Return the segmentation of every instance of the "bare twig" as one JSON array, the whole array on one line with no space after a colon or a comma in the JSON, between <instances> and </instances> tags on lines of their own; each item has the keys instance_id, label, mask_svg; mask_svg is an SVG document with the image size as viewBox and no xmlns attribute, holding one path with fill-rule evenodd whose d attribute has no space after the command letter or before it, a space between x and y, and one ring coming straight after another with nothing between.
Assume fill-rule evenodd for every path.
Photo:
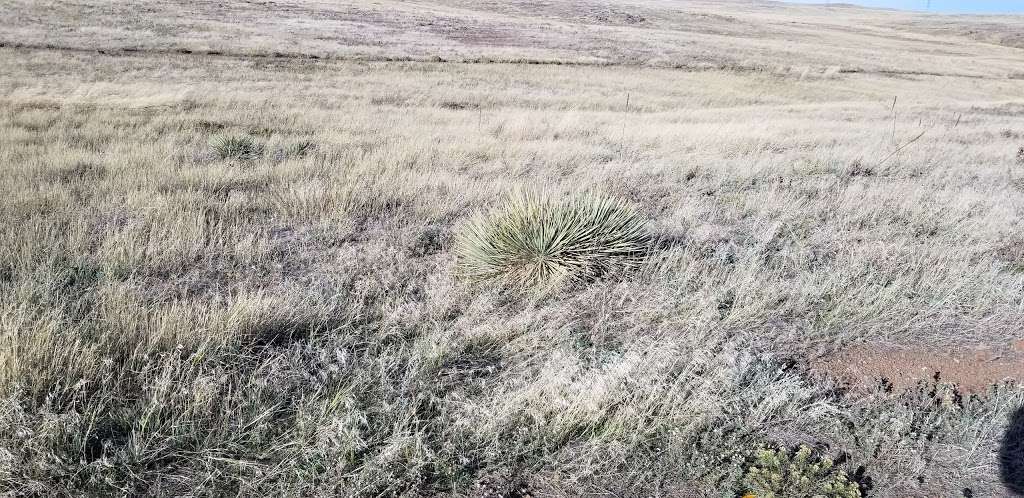
<instances>
[{"instance_id":1,"label":"bare twig","mask_svg":"<svg viewBox=\"0 0 1024 498\"><path fill-rule=\"evenodd\" d=\"M890 110L892 114L892 125L891 140L893 144L897 143L895 135L896 135L897 116L895 109L897 102L898 95L894 97Z\"/></svg>"},{"instance_id":2,"label":"bare twig","mask_svg":"<svg viewBox=\"0 0 1024 498\"><path fill-rule=\"evenodd\" d=\"M901 145L895 149L878 162L877 166L880 166L893 156L908 146L912 144L924 136L928 129L926 129L910 140L902 145Z\"/></svg>"}]
</instances>

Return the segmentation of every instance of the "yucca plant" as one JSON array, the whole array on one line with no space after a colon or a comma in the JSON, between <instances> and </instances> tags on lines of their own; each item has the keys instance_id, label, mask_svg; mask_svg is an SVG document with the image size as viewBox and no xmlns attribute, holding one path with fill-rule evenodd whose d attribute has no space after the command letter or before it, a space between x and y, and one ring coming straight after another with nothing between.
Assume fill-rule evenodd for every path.
<instances>
[{"instance_id":1,"label":"yucca plant","mask_svg":"<svg viewBox=\"0 0 1024 498\"><path fill-rule=\"evenodd\" d=\"M845 472L835 467L831 459L815 457L809 447L802 445L792 454L784 448L776 449L769 448L758 450L755 455L755 460L746 473L743 480L745 491L744 497L769 498L860 498L861 494L857 484L848 480Z\"/></svg>"},{"instance_id":2,"label":"yucca plant","mask_svg":"<svg viewBox=\"0 0 1024 498\"><path fill-rule=\"evenodd\" d=\"M644 220L627 204L619 200L596 194L582 194L560 202L533 194L521 193L509 197L493 212L479 213L466 223L456 235L457 272L460 276L473 281L501 279L515 286L537 286L563 282L571 283L586 281L608 273L637 266L646 255L651 239Z\"/></svg>"},{"instance_id":3,"label":"yucca plant","mask_svg":"<svg viewBox=\"0 0 1024 498\"><path fill-rule=\"evenodd\" d=\"M262 146L254 141L252 137L245 135L222 135L213 137L210 141L210 146L220 159L254 159L262 154Z\"/></svg>"}]
</instances>

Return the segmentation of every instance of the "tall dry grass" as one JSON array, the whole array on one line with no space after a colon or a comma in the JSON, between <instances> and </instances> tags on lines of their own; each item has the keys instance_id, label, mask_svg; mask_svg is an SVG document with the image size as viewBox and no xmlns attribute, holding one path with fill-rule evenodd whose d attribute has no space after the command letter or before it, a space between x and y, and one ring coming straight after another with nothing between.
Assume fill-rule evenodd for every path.
<instances>
[{"instance_id":1,"label":"tall dry grass","mask_svg":"<svg viewBox=\"0 0 1024 498\"><path fill-rule=\"evenodd\" d=\"M1018 387L1004 386L980 397L957 399L946 385L898 394L881 388L846 392L806 371L807 361L852 343L1010 344L1024 322L1020 188L1009 179L1018 146L1020 80L843 74L827 79L722 71L486 64L316 62L172 54L120 54L0 48L0 227L0 489L18 495L135 495L227 494L348 495L594 494L707 495L731 490L747 468L750 452L766 444L812 444L841 459L843 470L872 485L871 496L903 496L970 488L976 497L1001 493L996 452L1008 415L1024 401ZM454 231L470 214L516 188L535 188L554 198L592 188L634 203L656 237L655 250L638 272L547 295L529 297L454 280ZM215 136L248 136L264 150L244 160L218 156L209 146ZM922 139L887 159L894 147L928 128ZM900 95L896 133L889 102Z\"/></svg>"}]
</instances>

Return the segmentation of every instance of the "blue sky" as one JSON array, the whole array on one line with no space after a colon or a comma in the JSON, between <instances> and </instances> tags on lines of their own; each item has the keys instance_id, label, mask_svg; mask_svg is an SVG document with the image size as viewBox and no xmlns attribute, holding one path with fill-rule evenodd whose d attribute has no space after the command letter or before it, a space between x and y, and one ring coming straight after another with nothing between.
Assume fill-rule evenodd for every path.
<instances>
[{"instance_id":1,"label":"blue sky","mask_svg":"<svg viewBox=\"0 0 1024 498\"><path fill-rule=\"evenodd\" d=\"M1024 13L1024 0L878 0L837 0L830 3L849 3L872 7L880 7L910 10L928 10L936 12L955 13ZM798 3L829 3L825 0L792 0Z\"/></svg>"}]
</instances>

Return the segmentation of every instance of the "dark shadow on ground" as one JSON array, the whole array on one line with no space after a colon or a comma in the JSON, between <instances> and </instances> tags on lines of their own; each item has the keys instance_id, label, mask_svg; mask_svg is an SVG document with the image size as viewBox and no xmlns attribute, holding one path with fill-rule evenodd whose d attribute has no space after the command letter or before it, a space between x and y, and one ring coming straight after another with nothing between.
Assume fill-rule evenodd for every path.
<instances>
[{"instance_id":1,"label":"dark shadow on ground","mask_svg":"<svg viewBox=\"0 0 1024 498\"><path fill-rule=\"evenodd\" d=\"M1018 495L1024 495L1024 406L1014 411L1003 439L999 454L1000 460L1000 472L1001 478L1008 490Z\"/></svg>"}]
</instances>

